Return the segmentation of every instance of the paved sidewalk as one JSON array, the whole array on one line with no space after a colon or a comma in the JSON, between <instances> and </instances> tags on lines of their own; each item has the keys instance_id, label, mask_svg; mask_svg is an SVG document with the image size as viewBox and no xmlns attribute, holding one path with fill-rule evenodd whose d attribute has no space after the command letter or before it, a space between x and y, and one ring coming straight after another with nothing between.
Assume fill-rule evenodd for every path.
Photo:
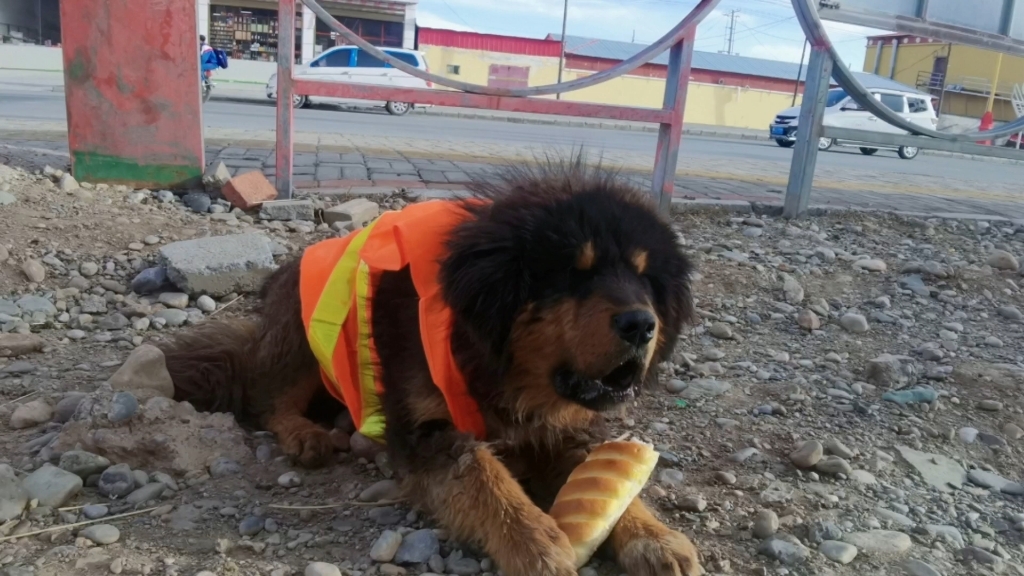
<instances>
[{"instance_id":1,"label":"paved sidewalk","mask_svg":"<svg viewBox=\"0 0 1024 576\"><path fill-rule=\"evenodd\" d=\"M355 188L378 187L403 187L413 189L459 190L475 177L485 176L498 165L533 161L553 149L546 146L516 146L488 143L304 133L297 133L294 159L296 187L326 193L344 193ZM939 214L964 213L1024 219L1024 191L1012 183L995 184L982 191L970 180L955 180L926 176L877 176L839 167L819 167L811 201L813 205ZM695 200L717 200L779 204L783 200L788 168L776 162L681 158L676 180L676 198ZM0 121L0 163L7 157L13 163L36 169L45 164L68 165L65 129L61 124L36 123L19 125L10 121ZM276 173L272 131L208 129L206 157L209 164L221 159L235 174L259 169L272 179ZM617 168L643 186L650 186L653 158L646 154L619 152L603 154L603 164Z\"/></svg>"}]
</instances>

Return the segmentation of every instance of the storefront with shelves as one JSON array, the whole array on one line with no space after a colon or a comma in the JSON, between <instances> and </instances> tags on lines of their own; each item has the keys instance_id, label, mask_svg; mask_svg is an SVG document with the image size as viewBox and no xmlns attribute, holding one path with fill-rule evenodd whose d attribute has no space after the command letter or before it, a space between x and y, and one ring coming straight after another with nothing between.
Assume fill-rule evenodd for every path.
<instances>
[{"instance_id":1,"label":"storefront with shelves","mask_svg":"<svg viewBox=\"0 0 1024 576\"><path fill-rule=\"evenodd\" d=\"M205 34L213 47L225 50L232 59L274 62L280 49L277 42L278 32L278 20L277 3L272 0L198 0L199 32ZM320 0L320 4L334 17L368 41L377 46L413 48L414 44L416 0ZM343 40L299 2L296 20L296 42L293 48L296 62L307 62L323 51L337 45L344 44Z\"/></svg>"}]
</instances>

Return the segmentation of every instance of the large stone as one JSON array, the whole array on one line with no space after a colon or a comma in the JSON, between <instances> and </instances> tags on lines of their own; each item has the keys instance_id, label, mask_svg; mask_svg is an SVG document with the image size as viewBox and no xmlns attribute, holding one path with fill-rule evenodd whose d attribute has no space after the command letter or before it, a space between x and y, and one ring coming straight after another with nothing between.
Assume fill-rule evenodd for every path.
<instances>
[{"instance_id":1,"label":"large stone","mask_svg":"<svg viewBox=\"0 0 1024 576\"><path fill-rule=\"evenodd\" d=\"M371 548L369 554L370 558L377 562L391 562L394 558L403 540L402 536L397 532L390 530L386 530L381 535L374 543Z\"/></svg>"},{"instance_id":2,"label":"large stone","mask_svg":"<svg viewBox=\"0 0 1024 576\"><path fill-rule=\"evenodd\" d=\"M125 499L127 503L133 506L138 506L147 502L158 499L168 488L162 483L158 482L154 482L142 486L131 492Z\"/></svg>"},{"instance_id":3,"label":"large stone","mask_svg":"<svg viewBox=\"0 0 1024 576\"><path fill-rule=\"evenodd\" d=\"M914 559L911 559L904 562L902 566L906 576L943 576L940 572L928 564L922 561Z\"/></svg>"},{"instance_id":4,"label":"large stone","mask_svg":"<svg viewBox=\"0 0 1024 576\"><path fill-rule=\"evenodd\" d=\"M166 268L162 266L157 266L145 269L141 272L132 280L131 285L132 291L140 295L146 295L154 293L169 285Z\"/></svg>"},{"instance_id":5,"label":"large stone","mask_svg":"<svg viewBox=\"0 0 1024 576\"><path fill-rule=\"evenodd\" d=\"M797 316L797 324L802 328L809 331L818 330L821 326L821 322L816 313L809 309L804 309L799 312Z\"/></svg>"},{"instance_id":6,"label":"large stone","mask_svg":"<svg viewBox=\"0 0 1024 576\"><path fill-rule=\"evenodd\" d=\"M88 452L80 450L72 450L62 454L59 461L59 468L72 473L84 479L88 479L92 475L100 474L110 466L111 462L107 459L101 456Z\"/></svg>"},{"instance_id":7,"label":"large stone","mask_svg":"<svg viewBox=\"0 0 1024 576\"><path fill-rule=\"evenodd\" d=\"M978 469L969 470L967 477L973 484L996 491L1002 491L1004 487L1010 486L1013 482L997 474Z\"/></svg>"},{"instance_id":8,"label":"large stone","mask_svg":"<svg viewBox=\"0 0 1024 576\"><path fill-rule=\"evenodd\" d=\"M99 545L108 545L117 542L120 536L120 532L115 526L107 524L99 524L85 527L79 532L79 536Z\"/></svg>"},{"instance_id":9,"label":"large stone","mask_svg":"<svg viewBox=\"0 0 1024 576\"><path fill-rule=\"evenodd\" d=\"M83 486L83 480L76 475L46 463L28 476L22 482L22 487L28 492L30 499L36 499L41 506L59 507L63 505L81 490Z\"/></svg>"},{"instance_id":10,"label":"large stone","mask_svg":"<svg viewBox=\"0 0 1024 576\"><path fill-rule=\"evenodd\" d=\"M174 398L174 386L167 368L163 352L158 348L148 344L144 344L133 350L126 361L109 380L110 387L117 391L151 390L166 398Z\"/></svg>"},{"instance_id":11,"label":"large stone","mask_svg":"<svg viewBox=\"0 0 1024 576\"><path fill-rule=\"evenodd\" d=\"M783 291L786 302L790 304L798 304L803 301L805 293L804 289L800 283L794 278L788 275L783 275Z\"/></svg>"},{"instance_id":12,"label":"large stone","mask_svg":"<svg viewBox=\"0 0 1024 576\"><path fill-rule=\"evenodd\" d=\"M46 276L46 272L42 263L37 260L26 260L22 266L22 271L29 281L37 283L42 282Z\"/></svg>"},{"instance_id":13,"label":"large stone","mask_svg":"<svg viewBox=\"0 0 1024 576\"><path fill-rule=\"evenodd\" d=\"M72 192L81 188L79 184L74 177L69 174L65 173L60 178L58 184L60 190L66 192Z\"/></svg>"},{"instance_id":14,"label":"large stone","mask_svg":"<svg viewBox=\"0 0 1024 576\"><path fill-rule=\"evenodd\" d=\"M18 406L12 414L9 422L9 426L14 429L21 429L28 428L48 422L53 417L53 409L46 401L39 399Z\"/></svg>"},{"instance_id":15,"label":"large stone","mask_svg":"<svg viewBox=\"0 0 1024 576\"><path fill-rule=\"evenodd\" d=\"M288 221L292 220L311 221L315 218L315 210L312 201L308 200L276 200L264 202L261 206L259 214L260 218L264 220L275 220Z\"/></svg>"},{"instance_id":16,"label":"large stone","mask_svg":"<svg viewBox=\"0 0 1024 576\"><path fill-rule=\"evenodd\" d=\"M25 355L42 350L45 345L45 341L37 335L31 334L23 334L8 333L4 334L0 334L0 358L5 357L11 357Z\"/></svg>"},{"instance_id":17,"label":"large stone","mask_svg":"<svg viewBox=\"0 0 1024 576\"><path fill-rule=\"evenodd\" d=\"M884 272L887 270L887 266L884 261L876 259L864 259L854 262L853 267L857 269L865 270L873 272Z\"/></svg>"},{"instance_id":18,"label":"large stone","mask_svg":"<svg viewBox=\"0 0 1024 576\"><path fill-rule=\"evenodd\" d=\"M268 238L260 234L241 234L197 239L172 243L163 247L160 252L167 269L169 279L183 291L195 295L204 293L216 297L224 296L234 292L254 292L259 290L265 279L276 269Z\"/></svg>"},{"instance_id":19,"label":"large stone","mask_svg":"<svg viewBox=\"0 0 1024 576\"><path fill-rule=\"evenodd\" d=\"M990 255L988 259L988 263L991 267L999 270L1014 271L1018 271L1020 267L1018 260L1013 254L1003 250L994 250Z\"/></svg>"},{"instance_id":20,"label":"large stone","mask_svg":"<svg viewBox=\"0 0 1024 576\"><path fill-rule=\"evenodd\" d=\"M130 467L125 464L119 464L108 468L100 475L97 487L100 494L115 499L124 497L134 491L135 487L135 483L134 476Z\"/></svg>"},{"instance_id":21,"label":"large stone","mask_svg":"<svg viewBox=\"0 0 1024 576\"><path fill-rule=\"evenodd\" d=\"M25 295L16 301L17 305L22 312L29 313L42 313L48 316L53 316L57 314L57 310L54 304L47 299L42 297L30 295Z\"/></svg>"},{"instance_id":22,"label":"large stone","mask_svg":"<svg viewBox=\"0 0 1024 576\"><path fill-rule=\"evenodd\" d=\"M810 468L816 465L822 458L824 449L821 443L815 440L804 441L799 448L790 454L790 459L793 464L800 468Z\"/></svg>"},{"instance_id":23,"label":"large stone","mask_svg":"<svg viewBox=\"0 0 1024 576\"><path fill-rule=\"evenodd\" d=\"M910 382L916 375L916 368L911 359L905 356L899 356L888 354L883 354L869 361L865 373L865 379L870 383L876 386L886 388L901 388Z\"/></svg>"},{"instance_id":24,"label":"large stone","mask_svg":"<svg viewBox=\"0 0 1024 576\"><path fill-rule=\"evenodd\" d=\"M818 551L831 560L840 564L849 564L858 555L858 550L856 546L848 543L836 541L825 541L820 544Z\"/></svg>"},{"instance_id":25,"label":"large stone","mask_svg":"<svg viewBox=\"0 0 1024 576\"><path fill-rule=\"evenodd\" d=\"M14 470L8 465L4 464L0 464L0 524L20 516L29 500L28 492L23 488L16 475Z\"/></svg>"},{"instance_id":26,"label":"large stone","mask_svg":"<svg viewBox=\"0 0 1024 576\"><path fill-rule=\"evenodd\" d=\"M780 534L763 541L758 548L758 553L778 560L783 564L791 566L803 563L807 560L810 555L810 550L805 547L794 538L788 535Z\"/></svg>"},{"instance_id":27,"label":"large stone","mask_svg":"<svg viewBox=\"0 0 1024 576\"><path fill-rule=\"evenodd\" d=\"M183 195L182 202L192 210L198 213L207 213L212 203L210 195L202 192L193 192Z\"/></svg>"},{"instance_id":28,"label":"large stone","mask_svg":"<svg viewBox=\"0 0 1024 576\"><path fill-rule=\"evenodd\" d=\"M905 446L897 446L900 456L920 473L925 482L944 492L950 492L954 489L960 489L967 478L967 473L956 461L941 455L921 452Z\"/></svg>"},{"instance_id":29,"label":"large stone","mask_svg":"<svg viewBox=\"0 0 1024 576\"><path fill-rule=\"evenodd\" d=\"M711 398L723 395L730 391L732 387L731 383L724 381L705 379L699 379L690 381L686 389L681 392L680 396L687 399L694 400L705 398Z\"/></svg>"},{"instance_id":30,"label":"large stone","mask_svg":"<svg viewBox=\"0 0 1024 576\"><path fill-rule=\"evenodd\" d=\"M407 534L403 539L393 559L396 564L419 564L426 563L432 556L440 553L440 546L438 537L433 529L421 529Z\"/></svg>"},{"instance_id":31,"label":"large stone","mask_svg":"<svg viewBox=\"0 0 1024 576\"><path fill-rule=\"evenodd\" d=\"M343 203L325 210L323 215L325 223L329 225L337 223L344 225L350 223L352 229L362 229L380 215L380 207L375 203L366 199L358 198Z\"/></svg>"},{"instance_id":32,"label":"large stone","mask_svg":"<svg viewBox=\"0 0 1024 576\"><path fill-rule=\"evenodd\" d=\"M853 333L866 333L870 328L867 320L863 315L852 313L848 313L840 318L840 325L846 330Z\"/></svg>"},{"instance_id":33,"label":"large stone","mask_svg":"<svg viewBox=\"0 0 1024 576\"><path fill-rule=\"evenodd\" d=\"M912 547L912 540L906 533L881 530L874 530L866 532L847 533L843 538L844 542L854 545L866 556L887 555L894 555L904 553Z\"/></svg>"}]
</instances>

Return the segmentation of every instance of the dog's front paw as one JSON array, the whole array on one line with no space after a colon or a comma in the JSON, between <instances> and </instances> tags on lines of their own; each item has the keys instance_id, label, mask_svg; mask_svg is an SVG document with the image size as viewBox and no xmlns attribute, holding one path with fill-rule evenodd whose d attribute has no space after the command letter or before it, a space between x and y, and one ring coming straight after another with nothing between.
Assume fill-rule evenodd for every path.
<instances>
[{"instance_id":1,"label":"dog's front paw","mask_svg":"<svg viewBox=\"0 0 1024 576\"><path fill-rule=\"evenodd\" d=\"M280 439L282 450L289 456L293 458L302 466L306 468L318 468L326 465L330 462L334 452L334 443L328 431L318 427L312 426L293 431Z\"/></svg>"},{"instance_id":2,"label":"dog's front paw","mask_svg":"<svg viewBox=\"0 0 1024 576\"><path fill-rule=\"evenodd\" d=\"M505 576L576 576L575 553L566 535L560 530L552 519L538 510L534 518L509 530L509 537L501 547L492 554Z\"/></svg>"},{"instance_id":3,"label":"dog's front paw","mask_svg":"<svg viewBox=\"0 0 1024 576\"><path fill-rule=\"evenodd\" d=\"M698 576L702 573L697 550L685 535L662 526L659 530L632 538L618 553L618 562L629 576Z\"/></svg>"}]
</instances>

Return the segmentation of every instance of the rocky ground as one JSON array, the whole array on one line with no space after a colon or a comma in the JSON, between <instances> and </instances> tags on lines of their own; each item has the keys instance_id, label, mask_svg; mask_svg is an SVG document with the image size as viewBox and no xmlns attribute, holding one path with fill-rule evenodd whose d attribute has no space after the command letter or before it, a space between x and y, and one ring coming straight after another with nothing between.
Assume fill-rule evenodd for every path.
<instances>
[{"instance_id":1,"label":"rocky ground","mask_svg":"<svg viewBox=\"0 0 1024 576\"><path fill-rule=\"evenodd\" d=\"M1021 270L1015 256L1024 256L1024 226L950 220L925 221L878 215L837 215L795 222L705 213L676 216L681 236L699 267L695 290L701 321L683 340L659 387L613 418L614 429L655 443L663 458L643 495L671 525L691 535L702 553L707 574L878 575L1024 574L1024 459L1018 454L1024 433ZM246 213L213 196L83 185L54 170L32 175L0 165L0 545L0 573L9 576L124 573L182 575L488 574L497 571L488 558L457 542L402 502L386 458L348 435L346 422L337 423L338 465L311 472L292 467L266 433L242 429L226 414L203 414L166 398L170 381L152 342L215 315L229 317L247 313L250 289L275 263L377 211L364 199L309 199ZM398 192L372 199L387 210L412 200ZM581 573L616 576L616 566L597 559Z\"/></svg>"}]
</instances>

